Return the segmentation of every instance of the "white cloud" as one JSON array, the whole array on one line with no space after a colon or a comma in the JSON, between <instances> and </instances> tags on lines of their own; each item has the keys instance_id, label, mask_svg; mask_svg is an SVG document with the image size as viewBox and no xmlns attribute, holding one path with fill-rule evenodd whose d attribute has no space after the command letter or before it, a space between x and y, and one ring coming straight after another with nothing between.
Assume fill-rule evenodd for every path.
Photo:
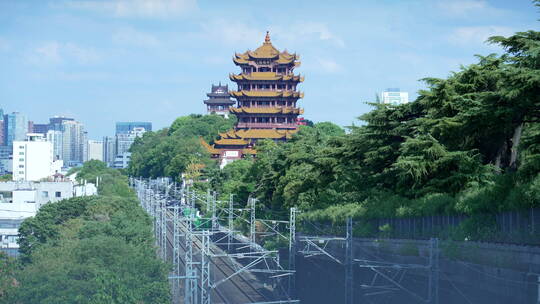
<instances>
[{"instance_id":1,"label":"white cloud","mask_svg":"<svg viewBox=\"0 0 540 304\"><path fill-rule=\"evenodd\" d=\"M225 44L235 46L242 50L245 48L252 49L258 47L264 40L266 30L269 30L272 41L276 47L280 47L276 43L294 47L300 44L304 44L312 42L319 42L323 41L335 46L344 47L345 43L342 39L330 31L327 25L323 23L312 22L298 23L286 28L281 26L271 26L264 28L249 25L243 22L221 19L206 23L201 25L202 31L199 35L206 39L218 41Z\"/></svg>"},{"instance_id":2,"label":"white cloud","mask_svg":"<svg viewBox=\"0 0 540 304\"><path fill-rule=\"evenodd\" d=\"M235 21L220 19L222 20L216 20L212 22L202 24L202 32L199 34L204 38L211 40L218 41L225 44L242 47L252 47L257 46L264 41L265 32L243 23Z\"/></svg>"},{"instance_id":3,"label":"white cloud","mask_svg":"<svg viewBox=\"0 0 540 304\"><path fill-rule=\"evenodd\" d=\"M337 73L343 71L343 67L335 61L331 59L316 58L318 69L324 72L331 73Z\"/></svg>"},{"instance_id":4,"label":"white cloud","mask_svg":"<svg viewBox=\"0 0 540 304\"><path fill-rule=\"evenodd\" d=\"M489 6L486 1L474 0L455 0L447 1L449 0L444 0L438 3L439 8L443 10L446 13L452 15L464 15L473 12L485 9Z\"/></svg>"},{"instance_id":5,"label":"white cloud","mask_svg":"<svg viewBox=\"0 0 540 304\"><path fill-rule=\"evenodd\" d=\"M182 15L197 8L197 4L196 0L81 0L79 1L67 1L63 4L71 8L108 14L117 17L131 17L158 18Z\"/></svg>"},{"instance_id":6,"label":"white cloud","mask_svg":"<svg viewBox=\"0 0 540 304\"><path fill-rule=\"evenodd\" d=\"M489 37L494 36L507 36L512 35L515 31L509 27L497 26L472 26L470 27L460 27L456 29L452 32L448 38L451 43L458 45L484 44Z\"/></svg>"},{"instance_id":7,"label":"white cloud","mask_svg":"<svg viewBox=\"0 0 540 304\"><path fill-rule=\"evenodd\" d=\"M150 34L138 31L131 28L124 28L116 31L112 36L112 40L116 43L120 44L136 46L141 47L150 47L148 48L159 46L160 42L157 38Z\"/></svg>"},{"instance_id":8,"label":"white cloud","mask_svg":"<svg viewBox=\"0 0 540 304\"><path fill-rule=\"evenodd\" d=\"M49 42L40 46L35 49L32 55L34 55L32 59L35 63L43 62L44 63L55 63L53 64L59 63L62 61L59 53L60 45L58 42Z\"/></svg>"},{"instance_id":9,"label":"white cloud","mask_svg":"<svg viewBox=\"0 0 540 304\"><path fill-rule=\"evenodd\" d=\"M45 64L58 64L66 62L73 62L81 64L90 64L98 61L100 57L94 49L85 48L73 43L63 43L55 41L51 41L43 44L30 51L27 57L27 61L32 64L42 65Z\"/></svg>"},{"instance_id":10,"label":"white cloud","mask_svg":"<svg viewBox=\"0 0 540 304\"><path fill-rule=\"evenodd\" d=\"M287 40L287 42L302 41L315 40L328 42L336 46L340 47L344 47L345 45L344 41L338 36L331 32L327 25L323 23L315 22L305 22L292 25L291 27L285 28L278 27L272 28L272 31L282 39Z\"/></svg>"}]
</instances>

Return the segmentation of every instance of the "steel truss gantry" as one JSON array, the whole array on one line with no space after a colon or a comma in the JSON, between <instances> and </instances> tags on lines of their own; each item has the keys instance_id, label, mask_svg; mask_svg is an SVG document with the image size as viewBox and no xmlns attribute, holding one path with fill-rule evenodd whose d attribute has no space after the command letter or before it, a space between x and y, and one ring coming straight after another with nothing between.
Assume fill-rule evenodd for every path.
<instances>
[{"instance_id":1,"label":"steel truss gantry","mask_svg":"<svg viewBox=\"0 0 540 304\"><path fill-rule=\"evenodd\" d=\"M353 225L352 218L346 219L346 235L344 238L340 237L312 236L301 236L297 240L304 245L298 252L307 258L315 256L324 256L337 263L345 267L345 304L352 304L354 300L354 266L369 269L375 274L370 283L366 284L360 284L360 287L366 291L362 296L372 296L400 290L423 303L438 304L439 276L439 256L438 239L434 238L430 239L429 263L426 265L393 263L389 262L354 258ZM418 294L405 287L402 282L408 270L427 270L429 273L429 286L427 298ZM334 241L345 242L345 253L343 261L329 252L327 248L329 244Z\"/></svg>"},{"instance_id":2,"label":"steel truss gantry","mask_svg":"<svg viewBox=\"0 0 540 304\"><path fill-rule=\"evenodd\" d=\"M170 277L172 287L173 297L178 301L180 286L180 280L184 280L184 292L183 303L190 304L211 304L211 291L225 282L245 272L264 273L275 279L293 275L294 270L284 269L279 263L279 256L276 251L265 250L257 244L248 240L256 240L255 222L260 222L277 236L286 238L289 242L289 248L296 248L290 242L294 240L295 234L294 230L295 226L294 222L258 220L255 217L255 199L250 200L248 208L234 208L233 195L229 197L228 206L224 207L223 202L218 201L216 192L208 192L206 197L202 197L189 187L190 183L183 180L182 185L178 190L176 183L171 183L166 179L149 180L135 179L131 178L130 183L135 189L142 206L153 220L153 230L159 257L172 260L173 267ZM213 283L210 274L210 266L212 258L224 258L232 259L238 258L251 259L246 265L233 264L233 273L222 279ZM184 212L184 208L195 208L197 200L202 204L206 203L206 209L211 215L211 229L200 231L194 229L194 214L192 209L188 212ZM234 221L239 218L245 220L242 216L243 212L250 212L250 232L249 239L244 237L234 229ZM218 233L226 233L228 251L224 253L216 253L211 249L213 241L211 236ZM167 223L172 223L172 256L167 258ZM292 229L287 236L276 229L276 224L288 224ZM249 248L249 252L240 252L230 253L230 248L235 245L247 245L243 248ZM289 296L287 300L256 303L258 304L299 303ZM184 273L180 267L182 257L180 245L182 237L184 241ZM175 203L171 206L167 206L170 198L177 199L180 204ZM195 251L194 244L200 244L199 250ZM263 237L268 237L272 233L264 233ZM219 222L226 222L227 226L222 226ZM291 211L292 216L294 221L295 211ZM216 243L225 239L221 237ZM223 215L227 215L225 221Z\"/></svg>"}]
</instances>

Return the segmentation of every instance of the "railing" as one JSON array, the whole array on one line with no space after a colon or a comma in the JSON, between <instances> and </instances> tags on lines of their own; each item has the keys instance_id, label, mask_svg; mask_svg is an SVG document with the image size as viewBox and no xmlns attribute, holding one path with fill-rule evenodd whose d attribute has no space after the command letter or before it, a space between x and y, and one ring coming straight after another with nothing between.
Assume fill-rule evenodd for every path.
<instances>
[{"instance_id":1,"label":"railing","mask_svg":"<svg viewBox=\"0 0 540 304\"><path fill-rule=\"evenodd\" d=\"M434 237L464 241L474 241L528 245L540 245L540 208L531 208L526 210L502 212L497 214L485 214L473 216L461 215L444 215L398 218L356 219L354 226L354 235L358 237L413 239L428 239ZM322 234L335 235L343 230L343 224L320 223L301 225L305 233L318 235Z\"/></svg>"},{"instance_id":2,"label":"railing","mask_svg":"<svg viewBox=\"0 0 540 304\"><path fill-rule=\"evenodd\" d=\"M288 128L293 129L297 127L297 123L262 123L246 122L248 123L242 122L237 123L237 128Z\"/></svg>"}]
</instances>

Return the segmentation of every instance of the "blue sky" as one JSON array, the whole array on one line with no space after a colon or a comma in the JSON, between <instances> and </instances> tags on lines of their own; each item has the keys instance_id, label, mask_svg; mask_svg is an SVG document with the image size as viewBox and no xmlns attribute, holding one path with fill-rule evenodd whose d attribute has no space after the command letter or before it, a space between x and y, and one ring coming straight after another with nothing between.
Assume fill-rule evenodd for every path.
<instances>
[{"instance_id":1,"label":"blue sky","mask_svg":"<svg viewBox=\"0 0 540 304\"><path fill-rule=\"evenodd\" d=\"M239 71L231 60L234 53L256 48L263 42L265 30L269 30L273 44L279 49L300 54L302 63L297 72L305 76L305 81L300 87L306 94L300 104L305 110L305 117L317 121L331 121L343 126L352 124L357 117L370 109L365 102L374 100L375 93L390 87L398 87L414 96L424 85L417 80L426 77L443 77L465 65L475 61L474 54L500 53L500 49L483 43L490 35L509 35L517 31L538 30L540 15L529 0L399 0L323 1L312 0L266 1L129 0L33 1L0 0L0 106L6 111L21 111L38 124L55 115L72 116L86 125L91 139L113 134L115 121L152 121L155 129L167 126L178 116L204 112L203 100L212 83L229 83L227 74Z\"/></svg>"}]
</instances>

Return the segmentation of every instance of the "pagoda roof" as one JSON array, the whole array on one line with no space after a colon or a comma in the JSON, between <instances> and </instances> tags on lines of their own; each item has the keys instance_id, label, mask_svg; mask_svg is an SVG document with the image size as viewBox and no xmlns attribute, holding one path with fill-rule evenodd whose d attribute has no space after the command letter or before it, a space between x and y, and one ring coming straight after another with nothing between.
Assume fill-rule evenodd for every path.
<instances>
[{"instance_id":1,"label":"pagoda roof","mask_svg":"<svg viewBox=\"0 0 540 304\"><path fill-rule=\"evenodd\" d=\"M248 142L246 140L239 138L222 138L220 139L215 141L215 144L218 145L226 145L243 146L248 145Z\"/></svg>"},{"instance_id":2,"label":"pagoda roof","mask_svg":"<svg viewBox=\"0 0 540 304\"><path fill-rule=\"evenodd\" d=\"M304 113L303 109L291 107L240 107L236 108L232 107L228 110L232 113L239 114L239 113L252 114L302 114Z\"/></svg>"},{"instance_id":3,"label":"pagoda roof","mask_svg":"<svg viewBox=\"0 0 540 304\"><path fill-rule=\"evenodd\" d=\"M227 91L223 93L207 93L206 95L209 97L229 97L230 95L229 91Z\"/></svg>"},{"instance_id":4,"label":"pagoda roof","mask_svg":"<svg viewBox=\"0 0 540 304\"><path fill-rule=\"evenodd\" d=\"M238 130L230 130L224 133L220 133L220 137L228 139L239 139L237 138L246 139L272 139L291 138L292 134L296 133L298 130L290 130L268 129L242 129Z\"/></svg>"},{"instance_id":5,"label":"pagoda roof","mask_svg":"<svg viewBox=\"0 0 540 304\"><path fill-rule=\"evenodd\" d=\"M253 72L250 74L230 74L229 77L232 81L243 80L255 80L259 81L272 80L270 81L279 80L287 81L290 80L300 82L304 82L304 77L299 75L282 75L275 72Z\"/></svg>"},{"instance_id":6,"label":"pagoda roof","mask_svg":"<svg viewBox=\"0 0 540 304\"><path fill-rule=\"evenodd\" d=\"M212 84L211 92L213 93L218 92L227 92L228 90L228 85L221 85L221 81L218 85L214 85Z\"/></svg>"},{"instance_id":7,"label":"pagoda roof","mask_svg":"<svg viewBox=\"0 0 540 304\"><path fill-rule=\"evenodd\" d=\"M244 154L249 154L256 155L257 153L257 151L255 149L251 148L245 148L247 149L243 149L242 152Z\"/></svg>"},{"instance_id":8,"label":"pagoda roof","mask_svg":"<svg viewBox=\"0 0 540 304\"><path fill-rule=\"evenodd\" d=\"M236 53L233 61L237 64L248 64L250 61L260 59L270 59L274 60L278 63L283 64L289 64L294 62L299 59L299 56L295 54L289 54L286 50L281 52L273 46L270 39L268 30L267 32L264 43L258 48L254 51L247 51L241 54Z\"/></svg>"},{"instance_id":9,"label":"pagoda roof","mask_svg":"<svg viewBox=\"0 0 540 304\"><path fill-rule=\"evenodd\" d=\"M231 105L235 104L235 101L231 99L227 98L211 98L203 101L205 102L203 103L208 104L222 104Z\"/></svg>"},{"instance_id":10,"label":"pagoda roof","mask_svg":"<svg viewBox=\"0 0 540 304\"><path fill-rule=\"evenodd\" d=\"M249 97L288 97L303 98L304 94L303 93L290 90L280 90L276 91L264 90L244 90L240 91L232 91L230 92L232 96L237 97L244 97L242 96Z\"/></svg>"},{"instance_id":11,"label":"pagoda roof","mask_svg":"<svg viewBox=\"0 0 540 304\"><path fill-rule=\"evenodd\" d=\"M219 150L214 148L214 147L210 145L201 137L200 139L199 139L202 146L211 154L220 154L220 152Z\"/></svg>"}]
</instances>

